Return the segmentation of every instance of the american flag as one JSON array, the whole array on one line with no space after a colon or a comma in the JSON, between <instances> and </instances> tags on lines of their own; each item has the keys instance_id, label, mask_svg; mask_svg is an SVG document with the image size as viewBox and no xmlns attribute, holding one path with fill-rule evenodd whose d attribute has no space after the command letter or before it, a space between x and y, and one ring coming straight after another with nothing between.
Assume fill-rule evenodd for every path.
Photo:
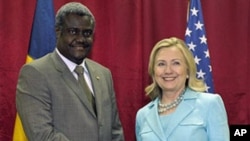
<instances>
[{"instance_id":1,"label":"american flag","mask_svg":"<svg viewBox=\"0 0 250 141\"><path fill-rule=\"evenodd\" d=\"M205 30L204 22L202 14L202 9L200 0L190 0L190 2L188 20L187 26L185 34L185 41L189 48L193 53L197 67L197 78L204 79L204 80L206 84L206 91L209 92L213 93L214 91L212 75L212 68L210 64L210 57L208 48L206 35Z\"/></svg>"}]
</instances>

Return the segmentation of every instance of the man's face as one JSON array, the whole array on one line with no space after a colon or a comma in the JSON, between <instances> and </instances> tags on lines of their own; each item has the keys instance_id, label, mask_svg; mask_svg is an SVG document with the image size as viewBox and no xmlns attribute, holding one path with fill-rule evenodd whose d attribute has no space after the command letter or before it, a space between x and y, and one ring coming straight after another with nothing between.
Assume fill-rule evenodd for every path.
<instances>
[{"instance_id":1,"label":"man's face","mask_svg":"<svg viewBox=\"0 0 250 141\"><path fill-rule=\"evenodd\" d=\"M61 54L63 55L70 60L78 64L82 63L83 59L87 56L92 46L93 42L93 32L94 28L93 21L92 23L90 17L86 16L81 16L74 14L68 14L70 15L66 16L64 20L65 22L62 28L61 29L57 29L56 33L57 37L57 47Z\"/></svg>"}]
</instances>

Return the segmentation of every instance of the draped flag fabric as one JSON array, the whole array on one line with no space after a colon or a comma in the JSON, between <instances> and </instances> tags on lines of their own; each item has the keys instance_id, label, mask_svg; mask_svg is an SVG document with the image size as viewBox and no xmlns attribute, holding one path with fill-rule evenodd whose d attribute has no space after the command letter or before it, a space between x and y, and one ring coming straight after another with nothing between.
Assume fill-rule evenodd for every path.
<instances>
[{"instance_id":1,"label":"draped flag fabric","mask_svg":"<svg viewBox=\"0 0 250 141\"><path fill-rule=\"evenodd\" d=\"M55 25L55 16L54 9L53 0L37 0L34 19L33 22L32 31L31 35L29 48L27 56L26 63L28 63L35 59L39 58L43 56L48 53L53 51L55 47L55 41L56 41L54 25ZM23 130L22 124L20 120L19 116L17 113L15 124L13 137L13 141L27 141L27 139Z\"/></svg>"},{"instance_id":2,"label":"draped flag fabric","mask_svg":"<svg viewBox=\"0 0 250 141\"><path fill-rule=\"evenodd\" d=\"M202 9L200 0L191 0L190 3L188 14L188 21L186 30L185 35L185 41L189 48L193 53L197 67L197 77L204 80L206 84L206 91L209 92L213 93L214 91L213 81L212 74L212 68L210 64L210 57L207 43L207 39L205 31L204 20L203 21Z\"/></svg>"}]
</instances>

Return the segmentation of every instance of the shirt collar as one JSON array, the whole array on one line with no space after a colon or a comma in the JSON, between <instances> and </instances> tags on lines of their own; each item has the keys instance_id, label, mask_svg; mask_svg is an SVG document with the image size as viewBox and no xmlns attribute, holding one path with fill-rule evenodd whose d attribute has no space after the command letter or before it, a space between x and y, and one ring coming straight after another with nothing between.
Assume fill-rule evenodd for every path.
<instances>
[{"instance_id":1,"label":"shirt collar","mask_svg":"<svg viewBox=\"0 0 250 141\"><path fill-rule=\"evenodd\" d=\"M73 71L74 73L74 70L77 65L77 64L71 61L62 55L56 47L56 51L60 57L72 73ZM85 58L82 63L79 65L81 66L85 69L83 70L88 73L88 71L85 63L85 61L86 63Z\"/></svg>"}]
</instances>

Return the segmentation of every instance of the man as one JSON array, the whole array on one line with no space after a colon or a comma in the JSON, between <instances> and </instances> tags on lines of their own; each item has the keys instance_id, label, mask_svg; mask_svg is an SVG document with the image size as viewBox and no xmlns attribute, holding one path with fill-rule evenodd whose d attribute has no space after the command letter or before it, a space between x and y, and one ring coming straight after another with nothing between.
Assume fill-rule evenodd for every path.
<instances>
[{"instance_id":1,"label":"man","mask_svg":"<svg viewBox=\"0 0 250 141\"><path fill-rule=\"evenodd\" d=\"M95 25L95 19L90 10L80 3L72 2L66 4L59 9L56 16L56 31L57 45L55 51L43 57L23 66L20 72L17 88L16 102L17 110L23 125L25 133L30 141L46 141L50 140L57 141L124 141L123 129L119 117L116 102L111 73L108 69L94 61L87 58L86 57L91 49L93 41L93 37ZM85 69L79 74L75 69L76 67ZM83 81L85 86L83 88Z\"/></svg>"}]
</instances>

